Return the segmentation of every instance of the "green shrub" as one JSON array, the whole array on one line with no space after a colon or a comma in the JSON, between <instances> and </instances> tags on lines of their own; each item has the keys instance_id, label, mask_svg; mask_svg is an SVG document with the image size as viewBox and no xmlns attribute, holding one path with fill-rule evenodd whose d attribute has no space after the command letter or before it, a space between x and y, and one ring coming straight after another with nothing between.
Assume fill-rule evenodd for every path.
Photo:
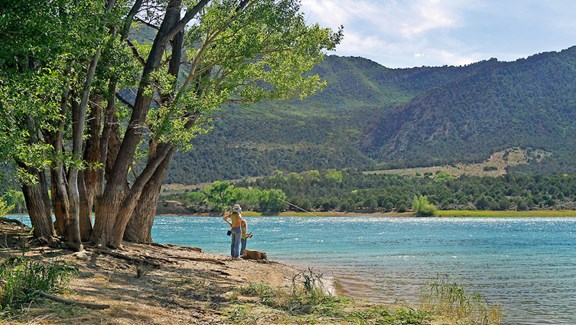
<instances>
[{"instance_id":1,"label":"green shrub","mask_svg":"<svg viewBox=\"0 0 576 325\"><path fill-rule=\"evenodd\" d=\"M38 261L32 261L25 258L17 258L0 265L0 276L2 280L0 286L0 306L3 311L7 309L13 310L18 308L35 300L38 296L39 291L47 293L60 291L78 271L77 267L61 261L45 263Z\"/></svg>"},{"instance_id":2,"label":"green shrub","mask_svg":"<svg viewBox=\"0 0 576 325\"><path fill-rule=\"evenodd\" d=\"M436 213L436 208L433 204L429 203L427 197L423 196L416 196L413 198L412 209L416 215L421 217L432 216Z\"/></svg>"},{"instance_id":3,"label":"green shrub","mask_svg":"<svg viewBox=\"0 0 576 325\"><path fill-rule=\"evenodd\" d=\"M0 217L5 215L11 211L14 207L14 205L9 205L2 199L4 198L0 198Z\"/></svg>"}]
</instances>

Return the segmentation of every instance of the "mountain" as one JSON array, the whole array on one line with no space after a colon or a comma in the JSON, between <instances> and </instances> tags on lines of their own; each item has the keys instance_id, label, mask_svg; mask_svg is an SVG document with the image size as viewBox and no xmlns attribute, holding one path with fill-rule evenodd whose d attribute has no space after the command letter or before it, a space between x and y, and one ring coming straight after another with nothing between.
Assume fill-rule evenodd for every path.
<instances>
[{"instance_id":1,"label":"mountain","mask_svg":"<svg viewBox=\"0 0 576 325\"><path fill-rule=\"evenodd\" d=\"M194 140L195 150L175 156L167 183L187 183L268 175L276 170L291 171L332 168L351 168L366 169L424 166L484 161L494 152L513 147L540 149L552 154L537 163L516 167L518 171L537 173L575 172L576 157L572 154L576 148L576 46L563 51L539 54L512 62L502 62L492 59L465 66L424 67L405 69L390 69L364 58L330 56L313 70L328 82L325 90L304 100L259 103L251 106L227 106L215 118L213 131Z\"/></svg>"},{"instance_id":2,"label":"mountain","mask_svg":"<svg viewBox=\"0 0 576 325\"><path fill-rule=\"evenodd\" d=\"M574 132L576 125L576 47L557 53L546 53L513 62L498 62L494 60L477 63L473 73L463 78L455 79L438 87L426 91L382 118L364 132L362 147L367 154L377 160L406 161L412 164L449 163L456 159L461 161L481 160L496 150L517 146L539 148L553 153L557 162L573 163L572 153L575 149Z\"/></svg>"}]
</instances>

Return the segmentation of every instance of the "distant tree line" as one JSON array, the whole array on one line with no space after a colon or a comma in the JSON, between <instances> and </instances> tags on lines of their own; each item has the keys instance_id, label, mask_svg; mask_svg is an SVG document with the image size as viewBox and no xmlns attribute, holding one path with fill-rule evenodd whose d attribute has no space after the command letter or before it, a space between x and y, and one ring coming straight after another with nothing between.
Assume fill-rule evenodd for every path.
<instances>
[{"instance_id":1,"label":"distant tree line","mask_svg":"<svg viewBox=\"0 0 576 325\"><path fill-rule=\"evenodd\" d=\"M499 177L477 176L465 176L454 177L445 173L427 174L415 177L381 174L370 174L352 170L312 170L304 173L285 173L277 171L274 175L253 180L244 180L236 183L216 182L202 190L190 191L171 198L179 200L192 212L216 211L235 202L241 202L248 210L261 211L301 211L390 212L404 212L414 206L414 197L425 197L429 203L441 210L461 209L484 210L500 210L575 209L576 175L533 175L509 174ZM224 183L228 195L220 196L228 199L215 199L214 191Z\"/></svg>"},{"instance_id":2,"label":"distant tree line","mask_svg":"<svg viewBox=\"0 0 576 325\"><path fill-rule=\"evenodd\" d=\"M217 181L201 190L189 191L182 194L166 197L172 199L177 199L189 212L224 212L228 208L238 202L245 210L268 212L280 212L286 210L288 203L286 195L282 190L276 189L263 189L240 187L226 181Z\"/></svg>"}]
</instances>

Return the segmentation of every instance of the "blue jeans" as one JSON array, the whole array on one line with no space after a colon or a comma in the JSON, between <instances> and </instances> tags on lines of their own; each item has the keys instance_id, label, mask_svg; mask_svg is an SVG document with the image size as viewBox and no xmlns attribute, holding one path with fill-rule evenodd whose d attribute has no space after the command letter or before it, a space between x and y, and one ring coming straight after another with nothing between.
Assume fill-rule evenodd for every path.
<instances>
[{"instance_id":1,"label":"blue jeans","mask_svg":"<svg viewBox=\"0 0 576 325\"><path fill-rule=\"evenodd\" d=\"M231 254L232 258L238 258L240 255L241 234L241 227L235 227L230 230L232 231L231 238Z\"/></svg>"},{"instance_id":2,"label":"blue jeans","mask_svg":"<svg viewBox=\"0 0 576 325\"><path fill-rule=\"evenodd\" d=\"M247 239L241 239L241 246L240 255L244 255L245 251L246 251Z\"/></svg>"}]
</instances>

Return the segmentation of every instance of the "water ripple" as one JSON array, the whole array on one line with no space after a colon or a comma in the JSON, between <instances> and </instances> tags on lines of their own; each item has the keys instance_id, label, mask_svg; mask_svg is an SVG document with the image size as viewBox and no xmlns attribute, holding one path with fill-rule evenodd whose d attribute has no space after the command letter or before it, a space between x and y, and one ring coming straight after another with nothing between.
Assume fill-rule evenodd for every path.
<instances>
[{"instance_id":1,"label":"water ripple","mask_svg":"<svg viewBox=\"0 0 576 325\"><path fill-rule=\"evenodd\" d=\"M501 305L508 316L506 322L512 324L576 324L576 218L381 218L367 217L333 218L315 217L305 218L268 217L264 218L246 218L252 227L256 226L254 236L249 242L249 248L266 250L269 258L303 266L312 266L339 279L347 294L381 302L405 301L416 303L420 288L439 274L448 274L468 289L478 291L490 301ZM156 217L152 238L159 242L198 246L211 253L228 254L230 238L224 235L227 227L220 218L166 218Z\"/></svg>"}]
</instances>

